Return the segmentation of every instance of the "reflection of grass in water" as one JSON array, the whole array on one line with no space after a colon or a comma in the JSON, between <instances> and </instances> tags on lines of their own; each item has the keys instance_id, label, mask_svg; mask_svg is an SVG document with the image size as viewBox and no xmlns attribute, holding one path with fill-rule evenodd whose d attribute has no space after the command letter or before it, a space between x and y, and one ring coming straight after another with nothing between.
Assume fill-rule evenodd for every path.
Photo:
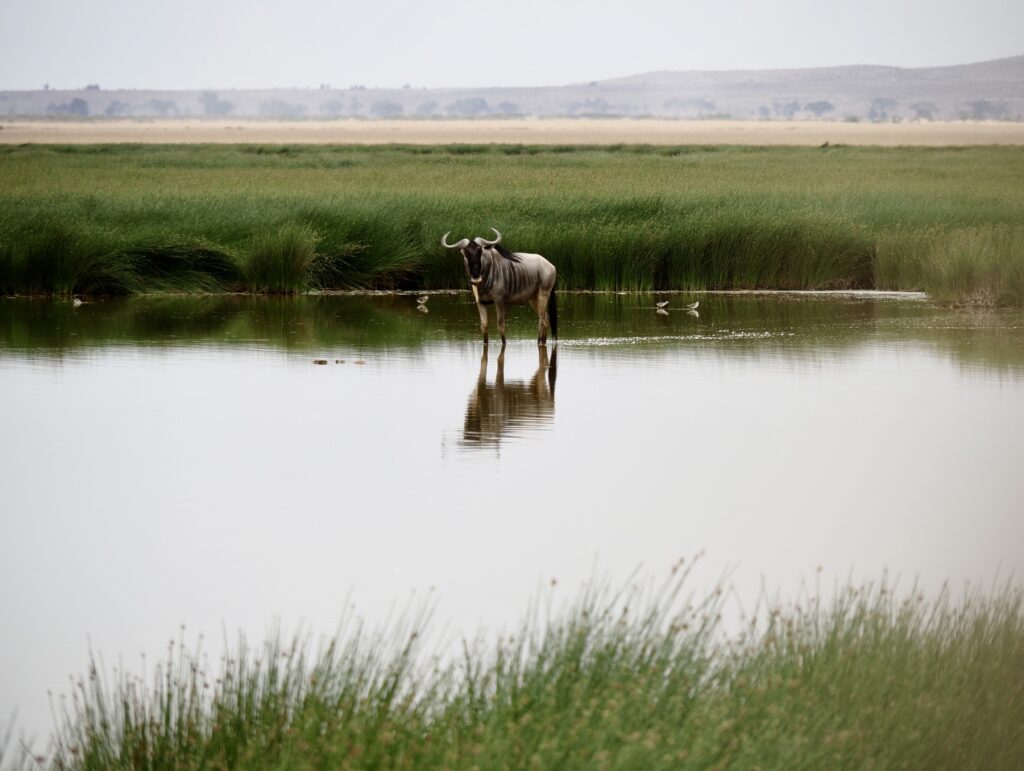
<instances>
[{"instance_id":1,"label":"reflection of grass in water","mask_svg":"<svg viewBox=\"0 0 1024 771\"><path fill-rule=\"evenodd\" d=\"M1024 208L1022 155L1013 148L941 148L553 147L328 147L173 146L13 147L0 148L0 292L38 292L238 289L288 291L300 286L449 287L464 284L461 261L437 246L440 233L485 233L490 225L500 226L513 249L542 252L557 264L564 288L637 289L886 287L931 290L944 298L1021 303L1018 260ZM51 231L77 234L54 252L85 260L88 269L23 268L27 254L46 263L51 248L33 250L31 243L52 238ZM282 231L309 245L316 233L315 259L287 250L297 261L271 283L267 254L283 254ZM278 245L261 249L258 271L249 251L271 236ZM176 255L179 269L167 270L168 254Z\"/></svg>"},{"instance_id":2,"label":"reflection of grass in water","mask_svg":"<svg viewBox=\"0 0 1024 771\"><path fill-rule=\"evenodd\" d=\"M713 768L814 768L1017 769L1024 754L1022 675L1024 671L1024 617L1019 590L926 601L917 593L898 597L886 583L841 591L829 604L810 597L785 607L764 607L737 637L720 631L721 596L684 597L682 580L675 577L651 596L586 593L571 607L540 622L534 613L510 636L468 645L450 666L428 658L421 641L427 628L421 616L374 637L353 624L315 654L306 643L273 640L258 649L241 642L216 674L199 658L177 648L149 682L120 673L111 683L94 663L63 708L52 764L56 768Z\"/></svg>"},{"instance_id":3,"label":"reflection of grass in water","mask_svg":"<svg viewBox=\"0 0 1024 771\"><path fill-rule=\"evenodd\" d=\"M433 296L429 315L418 314L411 296L174 297L163 295L95 301L74 309L70 303L35 299L0 300L0 352L3 356L58 357L92 348L131 345L149 347L194 345L239 348L254 344L285 350L303 350L320 356L350 349L416 348L429 340L478 341L477 315L467 291L453 296ZM995 372L1019 373L1024 365L1024 347L1020 333L1021 318L1016 310L946 310L922 302L866 301L845 298L704 296L699 320L674 311L666 321L653 314L654 295L606 295L566 293L560 303L563 343L590 338L639 338L698 335L700 342L668 344L678 350L700 348L703 356L771 357L795 362L820 359L873 346L891 344L919 346L964 365ZM518 306L510 316L511 339L532 339L536 326L532 310ZM636 356L652 355L641 347L632 346ZM672 299L671 308L684 300Z\"/></svg>"}]
</instances>

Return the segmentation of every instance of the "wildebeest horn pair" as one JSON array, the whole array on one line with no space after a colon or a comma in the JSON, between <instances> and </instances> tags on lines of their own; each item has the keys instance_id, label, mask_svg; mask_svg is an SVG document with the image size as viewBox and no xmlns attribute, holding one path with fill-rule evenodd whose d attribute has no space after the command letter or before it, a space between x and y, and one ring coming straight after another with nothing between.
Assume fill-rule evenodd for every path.
<instances>
[{"instance_id":1,"label":"wildebeest horn pair","mask_svg":"<svg viewBox=\"0 0 1024 771\"><path fill-rule=\"evenodd\" d=\"M442 244L445 248L452 249L462 249L469 245L471 239L464 238L454 244L447 243L447 239L451 231L448 231L442 238ZM492 229L498 238L490 241L480 237L475 238L474 241L483 246L492 246L500 243L502 237L500 232L492 226L491 231Z\"/></svg>"}]
</instances>

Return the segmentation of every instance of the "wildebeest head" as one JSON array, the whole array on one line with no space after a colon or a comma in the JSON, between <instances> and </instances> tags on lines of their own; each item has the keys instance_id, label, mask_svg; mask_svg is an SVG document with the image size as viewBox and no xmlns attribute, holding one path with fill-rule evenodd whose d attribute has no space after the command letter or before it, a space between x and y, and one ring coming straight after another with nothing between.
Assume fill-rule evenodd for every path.
<instances>
[{"instance_id":1,"label":"wildebeest head","mask_svg":"<svg viewBox=\"0 0 1024 771\"><path fill-rule=\"evenodd\" d=\"M442 237L442 245L449 249L459 249L463 256L468 275L472 284L480 284L482 280L482 260L484 249L499 244L501 240L501 233L494 228L490 228L496 233L496 239L491 241L478 237L472 240L464 238L454 244L450 244L446 241L450 231Z\"/></svg>"}]
</instances>

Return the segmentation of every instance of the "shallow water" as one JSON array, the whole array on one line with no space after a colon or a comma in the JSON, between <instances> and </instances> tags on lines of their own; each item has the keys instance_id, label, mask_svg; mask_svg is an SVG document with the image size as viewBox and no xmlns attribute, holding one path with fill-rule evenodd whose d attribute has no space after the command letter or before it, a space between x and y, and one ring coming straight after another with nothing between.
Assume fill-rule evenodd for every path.
<instances>
[{"instance_id":1,"label":"shallow water","mask_svg":"<svg viewBox=\"0 0 1024 771\"><path fill-rule=\"evenodd\" d=\"M804 583L881 578L883 570L928 589L1021 574L1024 567L1024 317L1019 313L940 310L917 297L702 295L698 317L676 310L659 317L648 295L560 295L561 341L545 353L532 340L536 323L525 308L512 314L508 349L483 354L467 293L432 295L423 314L410 296L147 298L82 304L0 300L0 724L17 705L19 727L43 735L50 723L46 691L67 692L67 676L84 672L89 647L134 672L142 652L157 659L180 625L215 642L242 629L258 637L274 623L329 633L349 603L374 622L411 603L433 602L438 626L450 636L511 625L552 578L566 599L593 575L624 582L638 566L658 576L678 558L705 551L696 590L726 576L744 607L753 603L762 583L788 598ZM666 295L673 306L698 298Z\"/></svg>"}]
</instances>

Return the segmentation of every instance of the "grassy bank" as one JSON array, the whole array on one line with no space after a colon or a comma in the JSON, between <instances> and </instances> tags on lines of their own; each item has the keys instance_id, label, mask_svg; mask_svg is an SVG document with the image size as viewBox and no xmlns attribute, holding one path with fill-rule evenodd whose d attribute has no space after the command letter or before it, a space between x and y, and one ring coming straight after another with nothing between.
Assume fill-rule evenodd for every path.
<instances>
[{"instance_id":1,"label":"grassy bank","mask_svg":"<svg viewBox=\"0 0 1024 771\"><path fill-rule=\"evenodd\" d=\"M1024 610L1017 590L927 601L913 591L904 595L883 584L844 590L828 601L805 597L793 605L763 606L742 632L726 636L720 628L721 594L696 599L682 594L683 581L676 577L646 600L592 592L546 621L531 613L514 634L466 645L453 664L441 664L422 647L426 626L420 618L375 637L353 626L316 651L308 643L273 640L255 649L241 642L214 673L200 657L173 645L163 666L146 679L121 674L112 680L95 664L62 706L54 749L43 765L56 769L204 769L213 768L622 769L793 768L1018 769L1024 759Z\"/></svg>"},{"instance_id":2,"label":"grassy bank","mask_svg":"<svg viewBox=\"0 0 1024 771\"><path fill-rule=\"evenodd\" d=\"M316 287L445 288L463 284L460 260L437 246L441 232L484 233L491 224L503 230L512 249L542 252L558 266L565 289L844 288L924 289L942 300L1024 305L1024 150L1017 147L938 148L779 148L615 146L425 146L83 145L0 147L0 293L127 293L141 291L293 291Z\"/></svg>"}]
</instances>

